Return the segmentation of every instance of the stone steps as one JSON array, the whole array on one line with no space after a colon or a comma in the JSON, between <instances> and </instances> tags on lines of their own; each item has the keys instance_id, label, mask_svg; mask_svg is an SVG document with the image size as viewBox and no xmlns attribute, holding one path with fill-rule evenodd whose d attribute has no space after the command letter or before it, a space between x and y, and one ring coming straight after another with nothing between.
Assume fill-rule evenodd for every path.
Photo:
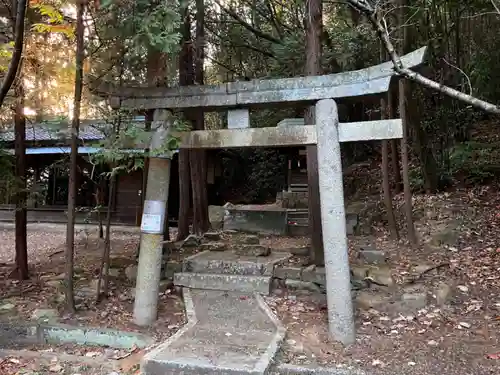
<instances>
[{"instance_id":1,"label":"stone steps","mask_svg":"<svg viewBox=\"0 0 500 375\"><path fill-rule=\"evenodd\" d=\"M273 360L285 336L284 328L259 295L246 294L243 299L241 293L191 289L183 291L188 323L166 342L145 355L141 364L141 374L146 375L222 375L264 375L269 373L273 365Z\"/></svg>"},{"instance_id":2,"label":"stone steps","mask_svg":"<svg viewBox=\"0 0 500 375\"><path fill-rule=\"evenodd\" d=\"M235 261L221 259L207 260L200 259L196 260L189 260L189 259L184 262L182 272L197 273L229 275L254 276L272 276L272 269L268 269L267 264L241 260Z\"/></svg>"},{"instance_id":3,"label":"stone steps","mask_svg":"<svg viewBox=\"0 0 500 375\"><path fill-rule=\"evenodd\" d=\"M225 291L232 291L246 293L257 293L269 296L272 276L266 276L245 275L223 274L202 273L188 272L183 272L174 274L174 285L194 289L214 290Z\"/></svg>"}]
</instances>

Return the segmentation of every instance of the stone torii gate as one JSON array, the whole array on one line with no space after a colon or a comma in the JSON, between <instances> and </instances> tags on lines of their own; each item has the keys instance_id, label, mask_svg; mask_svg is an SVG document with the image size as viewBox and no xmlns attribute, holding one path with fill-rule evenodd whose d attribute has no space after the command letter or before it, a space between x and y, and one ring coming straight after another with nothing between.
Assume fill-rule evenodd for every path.
<instances>
[{"instance_id":1,"label":"stone torii gate","mask_svg":"<svg viewBox=\"0 0 500 375\"><path fill-rule=\"evenodd\" d=\"M339 123L337 108L334 99L387 93L393 73L392 63L388 62L367 69L331 75L245 82L235 82L211 86L190 86L173 89L159 88L120 88L111 99L112 106L133 109L155 109L151 149L158 148L171 133L169 115L169 110L201 108L206 111L228 110L228 130L202 130L176 134L181 138L180 149L203 149L249 147L278 147L312 145L317 144L322 225L324 249L329 328L333 338L347 345L353 343L355 337L348 256L340 148L340 142L392 139L402 137L402 123L400 119L346 123ZM150 160L144 209L134 312L135 323L141 325L147 325L156 320L162 251L163 227L168 197L169 161L167 157L155 157ZM262 128L249 128L249 109L296 103L305 104L315 104L315 125ZM426 47L401 57L405 66L414 67L423 63Z\"/></svg>"}]
</instances>

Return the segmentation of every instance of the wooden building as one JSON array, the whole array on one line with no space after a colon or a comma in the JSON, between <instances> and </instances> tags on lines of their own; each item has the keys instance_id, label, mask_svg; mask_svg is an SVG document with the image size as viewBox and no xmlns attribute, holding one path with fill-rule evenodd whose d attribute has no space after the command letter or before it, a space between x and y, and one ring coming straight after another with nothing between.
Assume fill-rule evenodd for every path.
<instances>
[{"instance_id":1,"label":"wooden building","mask_svg":"<svg viewBox=\"0 0 500 375\"><path fill-rule=\"evenodd\" d=\"M67 218L66 214L68 193L70 149L67 134L53 129L59 127L52 124L43 123L26 126L26 158L28 193L28 221L66 222ZM108 179L99 178L102 173L110 170L109 166L93 164L91 156L101 150L95 145L106 136L100 121L82 121L79 137L77 189L77 222L96 221L97 215L95 208L99 199L103 206L107 206L109 190ZM142 199L143 171L139 169L128 173L120 173L117 178L112 207L112 220L113 224L140 225L142 209ZM178 157L175 153L172 163L168 208L169 220L177 221L179 201ZM14 221L13 189L12 182L0 181L0 221ZM14 131L0 132L0 141L3 149L12 154L14 150ZM139 154L143 150L136 150Z\"/></svg>"}]
</instances>

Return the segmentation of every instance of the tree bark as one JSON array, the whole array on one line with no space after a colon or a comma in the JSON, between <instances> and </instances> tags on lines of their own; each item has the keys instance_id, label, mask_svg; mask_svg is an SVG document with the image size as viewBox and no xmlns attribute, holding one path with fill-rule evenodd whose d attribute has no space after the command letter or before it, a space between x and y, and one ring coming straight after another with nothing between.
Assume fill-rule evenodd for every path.
<instances>
[{"instance_id":1,"label":"tree bark","mask_svg":"<svg viewBox=\"0 0 500 375\"><path fill-rule=\"evenodd\" d=\"M14 273L17 278L24 280L29 278L28 265L27 242L27 213L26 168L26 144L25 140L26 124L26 120L24 114L24 98L25 94L21 74L17 80L15 87L16 102L14 118L15 128L15 173L17 185L16 191L15 232L16 239L15 242L16 251L15 260L16 268Z\"/></svg>"},{"instance_id":2,"label":"tree bark","mask_svg":"<svg viewBox=\"0 0 500 375\"><path fill-rule=\"evenodd\" d=\"M209 230L210 226L208 211L207 182L207 163L205 150L190 150L190 168L192 189L193 207L193 230L197 235L201 235ZM204 51L205 37L204 22L205 12L204 0L196 0L196 41L194 69L195 84L200 85L204 85ZM204 130L204 111L201 109L196 111L193 126L194 130Z\"/></svg>"},{"instance_id":3,"label":"tree bark","mask_svg":"<svg viewBox=\"0 0 500 375\"><path fill-rule=\"evenodd\" d=\"M16 9L14 14L12 14L12 18L14 21L14 51L6 73L0 87L0 107L1 107L10 89L16 78L22 58L24 45L25 21L27 6L27 0L14 0L12 4L13 5L12 9Z\"/></svg>"},{"instance_id":4,"label":"tree bark","mask_svg":"<svg viewBox=\"0 0 500 375\"><path fill-rule=\"evenodd\" d=\"M389 170L389 140L382 140L382 167L383 185L384 201L385 203L390 234L393 240L397 240L399 236L393 209ZM381 107L380 109L381 119L387 119L389 115L390 99L389 93L387 99L382 98L380 103ZM380 52L382 62L386 56L381 46Z\"/></svg>"},{"instance_id":5,"label":"tree bark","mask_svg":"<svg viewBox=\"0 0 500 375\"><path fill-rule=\"evenodd\" d=\"M84 45L84 28L83 17L85 9L85 0L78 0L77 5L76 34L76 66L75 83L74 102L71 137L70 171L68 191L68 222L67 227L66 250L66 307L69 312L75 312L74 291L73 284L74 262L75 217L76 199L77 162L78 154L78 142L83 81Z\"/></svg>"},{"instance_id":6,"label":"tree bark","mask_svg":"<svg viewBox=\"0 0 500 375\"><path fill-rule=\"evenodd\" d=\"M309 230L311 237L311 260L317 265L324 265L324 254L322 232L320 203L319 182L317 152L317 147L315 146L307 146L307 158L308 190ZM323 27L322 22L322 4L321 0L307 0L305 14L306 44L306 56L305 75L320 75L322 71L321 66L322 47L321 43L322 31ZM305 124L314 124L314 107L310 107L306 112L305 119Z\"/></svg>"},{"instance_id":7,"label":"tree bark","mask_svg":"<svg viewBox=\"0 0 500 375\"><path fill-rule=\"evenodd\" d=\"M394 176L394 190L395 194L399 194L403 189L400 165L400 160L398 150L398 139L390 139L391 159L391 166L392 172ZM399 88L395 87L395 91L394 88L390 88L388 92L388 98L389 118L392 119L396 118L396 114L398 106L398 96L396 92Z\"/></svg>"},{"instance_id":8,"label":"tree bark","mask_svg":"<svg viewBox=\"0 0 500 375\"><path fill-rule=\"evenodd\" d=\"M178 226L177 241L185 239L189 234L191 199L191 183L190 160L190 150L180 150L179 155L179 203ZM179 56L179 82L181 86L193 84L194 80L193 53L192 48L191 33L190 29L191 25L188 6L182 10L183 19L182 34L182 43L181 52ZM185 118L190 119L186 111Z\"/></svg>"}]
</instances>

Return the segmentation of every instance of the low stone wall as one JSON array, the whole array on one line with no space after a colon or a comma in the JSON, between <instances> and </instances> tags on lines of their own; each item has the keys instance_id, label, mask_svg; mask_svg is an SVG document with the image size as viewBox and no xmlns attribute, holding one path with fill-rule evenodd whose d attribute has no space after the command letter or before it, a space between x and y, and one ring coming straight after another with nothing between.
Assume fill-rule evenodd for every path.
<instances>
[{"instance_id":1,"label":"low stone wall","mask_svg":"<svg viewBox=\"0 0 500 375\"><path fill-rule=\"evenodd\" d=\"M226 210L226 214L224 218L224 230L234 230L243 232L279 235L287 235L287 213L286 209L254 209L230 208Z\"/></svg>"}]
</instances>

